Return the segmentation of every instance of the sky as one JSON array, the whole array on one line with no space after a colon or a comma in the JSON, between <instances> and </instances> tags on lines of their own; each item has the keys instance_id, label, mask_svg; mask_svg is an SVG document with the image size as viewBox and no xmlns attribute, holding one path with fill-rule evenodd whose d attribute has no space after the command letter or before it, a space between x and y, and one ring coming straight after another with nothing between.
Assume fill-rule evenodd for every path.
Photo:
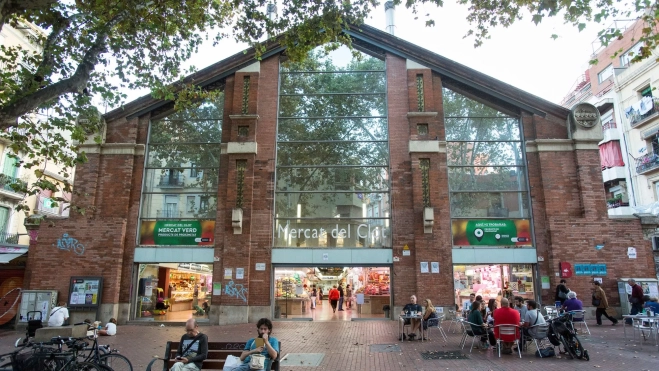
<instances>
[{"instance_id":1,"label":"sky","mask_svg":"<svg viewBox=\"0 0 659 371\"><path fill-rule=\"evenodd\" d=\"M588 69L597 33L602 26L598 24L590 24L581 33L573 26L563 24L562 18L546 19L538 26L532 23L529 15L509 28L498 27L490 30L491 40L486 40L483 46L474 49L474 38L463 38L470 28L466 18L468 12L466 6L447 1L442 9L429 5L421 8L419 19L415 20L415 15L401 5L395 9L395 36L416 44L429 50L535 95L557 104L567 95L578 77ZM195 65L197 69L201 69L248 48L245 44L240 44L231 39L224 39L218 46L212 47L210 42L188 61L186 65ZM366 22L370 26L385 30L385 16L384 5L380 5ZM127 102L149 93L144 91L129 92ZM434 27L425 27L425 13L429 13L436 23ZM552 33L560 37L555 40L551 38Z\"/></svg>"}]
</instances>

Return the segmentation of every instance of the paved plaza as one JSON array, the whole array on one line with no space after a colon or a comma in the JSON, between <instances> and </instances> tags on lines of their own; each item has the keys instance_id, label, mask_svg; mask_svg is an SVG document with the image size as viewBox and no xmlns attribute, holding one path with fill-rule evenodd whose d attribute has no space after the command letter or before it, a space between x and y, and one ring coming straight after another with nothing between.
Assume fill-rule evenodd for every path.
<instances>
[{"instance_id":1,"label":"paved plaza","mask_svg":"<svg viewBox=\"0 0 659 371\"><path fill-rule=\"evenodd\" d=\"M461 335L457 333L448 333L448 343L443 342L438 332L431 334L432 340L427 342L400 342L396 340L397 330L396 321L334 321L330 322L310 321L274 321L273 335L282 342L282 355L293 353L319 354L322 358L317 366L309 366L307 360L312 358L303 355L291 354L288 359L295 361L296 365L282 364L281 371L324 370L332 371L355 370L505 370L583 370L596 368L602 370L659 370L659 350L654 344L654 339L633 341L629 326L626 339L623 335L623 324L596 326L593 322L589 323L592 335L579 335L591 357L591 361L572 360L565 356L547 359L536 358L531 350L523 354L521 359L514 355L503 355L500 359L493 349L483 350L475 349L469 354L469 342L463 351L459 346ZM111 337L101 337L99 343L110 344L131 360L135 371L143 371L154 356L163 357L166 340L178 340L184 329L183 325L148 326L140 325L118 326L118 335ZM209 341L245 341L257 334L255 324L241 324L226 326L201 326L201 331L209 335ZM13 350L13 341L24 333L6 330L0 333L0 351L4 353ZM422 352L458 352L466 355L467 359L423 359Z\"/></svg>"}]
</instances>

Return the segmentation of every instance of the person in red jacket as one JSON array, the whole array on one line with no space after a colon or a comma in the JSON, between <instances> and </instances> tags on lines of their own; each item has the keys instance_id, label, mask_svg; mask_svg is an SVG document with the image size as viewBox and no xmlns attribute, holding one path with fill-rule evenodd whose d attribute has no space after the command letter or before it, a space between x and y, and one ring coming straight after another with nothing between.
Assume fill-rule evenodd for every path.
<instances>
[{"instance_id":1,"label":"person in red jacket","mask_svg":"<svg viewBox=\"0 0 659 371\"><path fill-rule=\"evenodd\" d=\"M337 304L339 300L340 296L339 292L336 285L333 285L333 287L329 292L329 299L334 313L335 311L336 313Z\"/></svg>"},{"instance_id":2,"label":"person in red jacket","mask_svg":"<svg viewBox=\"0 0 659 371\"><path fill-rule=\"evenodd\" d=\"M643 308L644 302L644 296L642 287L633 279L629 279L628 282L629 286L631 286L632 292L629 297L629 301L631 305L630 315L635 315L641 312ZM629 317L625 320L629 324L633 323Z\"/></svg>"},{"instance_id":3,"label":"person in red jacket","mask_svg":"<svg viewBox=\"0 0 659 371\"><path fill-rule=\"evenodd\" d=\"M495 338L503 340L502 353L507 354L512 354L512 346L516 338L519 339L519 334L515 335L505 335L499 336L499 328L495 325L502 325L506 324L520 326L520 314L517 310L510 308L508 298L501 298L501 308L496 309L493 313L494 324L495 326L494 330Z\"/></svg>"}]
</instances>

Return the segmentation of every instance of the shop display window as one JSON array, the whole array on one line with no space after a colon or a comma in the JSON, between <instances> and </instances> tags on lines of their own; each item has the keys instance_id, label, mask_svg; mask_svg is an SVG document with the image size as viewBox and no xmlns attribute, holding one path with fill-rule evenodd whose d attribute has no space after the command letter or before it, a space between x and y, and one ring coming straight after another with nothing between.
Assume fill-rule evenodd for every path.
<instances>
[{"instance_id":1,"label":"shop display window","mask_svg":"<svg viewBox=\"0 0 659 371\"><path fill-rule=\"evenodd\" d=\"M511 298L519 295L525 299L535 299L533 273L534 269L534 265L530 264L490 264L488 265L454 265L453 270L454 278L455 300L456 305L461 309L464 307L464 303L468 301L471 293L482 296L485 301L492 299L500 300L503 297Z\"/></svg>"}]
</instances>

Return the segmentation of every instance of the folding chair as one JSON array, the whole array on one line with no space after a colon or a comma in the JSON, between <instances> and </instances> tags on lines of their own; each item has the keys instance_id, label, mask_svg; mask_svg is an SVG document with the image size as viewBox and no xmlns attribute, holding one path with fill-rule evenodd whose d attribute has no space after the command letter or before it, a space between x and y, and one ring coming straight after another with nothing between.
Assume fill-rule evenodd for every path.
<instances>
[{"instance_id":1,"label":"folding chair","mask_svg":"<svg viewBox=\"0 0 659 371\"><path fill-rule=\"evenodd\" d=\"M443 315L436 318L432 318L428 320L428 324L426 332L426 336L430 341L430 337L429 335L431 331L432 328L436 328L439 332L445 342L447 342L447 336L442 327L443 319L444 321L444 317Z\"/></svg>"},{"instance_id":2,"label":"folding chair","mask_svg":"<svg viewBox=\"0 0 659 371\"><path fill-rule=\"evenodd\" d=\"M496 344L498 352L499 357L501 357L501 349L503 341L501 336L514 336L513 348L516 344L520 359L521 357L521 349L522 345L520 343L520 331L519 326L507 324L502 325L495 325L495 328L498 329L498 336L496 336Z\"/></svg>"},{"instance_id":3,"label":"folding chair","mask_svg":"<svg viewBox=\"0 0 659 371\"><path fill-rule=\"evenodd\" d=\"M585 310L580 310L576 311L569 311L572 316L572 320L573 324L578 322L579 326L579 330L582 330L582 326L585 325L586 328L589 335L591 335L589 329L585 320Z\"/></svg>"},{"instance_id":4,"label":"folding chair","mask_svg":"<svg viewBox=\"0 0 659 371\"><path fill-rule=\"evenodd\" d=\"M449 327L446 332L450 332L451 328L455 322L456 325L456 328L461 328L460 324L461 318L457 311L453 310L449 310L448 312L452 317L450 322ZM455 328L453 332L454 334L455 332Z\"/></svg>"},{"instance_id":5,"label":"folding chair","mask_svg":"<svg viewBox=\"0 0 659 371\"><path fill-rule=\"evenodd\" d=\"M639 331L641 336L642 336L643 340L647 340L646 331L649 336L654 336L653 331L654 331L653 324L646 319L636 318L632 319L633 336L634 340L636 335L636 331ZM656 344L656 339L655 342Z\"/></svg>"},{"instance_id":6,"label":"folding chair","mask_svg":"<svg viewBox=\"0 0 659 371\"><path fill-rule=\"evenodd\" d=\"M549 319L552 319L556 317L558 313L556 307L552 306L545 306L545 311L548 318L549 316Z\"/></svg>"},{"instance_id":7,"label":"folding chair","mask_svg":"<svg viewBox=\"0 0 659 371\"><path fill-rule=\"evenodd\" d=\"M472 352L474 343L476 338L477 337L481 337L483 335L480 335L474 334L473 329L472 331L471 325L476 326L480 326L464 320L460 322L464 331L462 340L463 339L461 343L462 349L464 349L467 337L472 337L472 341L470 349L470 353Z\"/></svg>"},{"instance_id":8,"label":"folding chair","mask_svg":"<svg viewBox=\"0 0 659 371\"><path fill-rule=\"evenodd\" d=\"M536 349L540 355L540 358L542 358L542 354L539 351L544 339L548 339L548 335L549 325L547 324L539 324L541 325L530 326L529 330L535 327L536 335L528 340L533 342L536 348ZM528 339L524 339L526 343L527 340Z\"/></svg>"}]
</instances>

